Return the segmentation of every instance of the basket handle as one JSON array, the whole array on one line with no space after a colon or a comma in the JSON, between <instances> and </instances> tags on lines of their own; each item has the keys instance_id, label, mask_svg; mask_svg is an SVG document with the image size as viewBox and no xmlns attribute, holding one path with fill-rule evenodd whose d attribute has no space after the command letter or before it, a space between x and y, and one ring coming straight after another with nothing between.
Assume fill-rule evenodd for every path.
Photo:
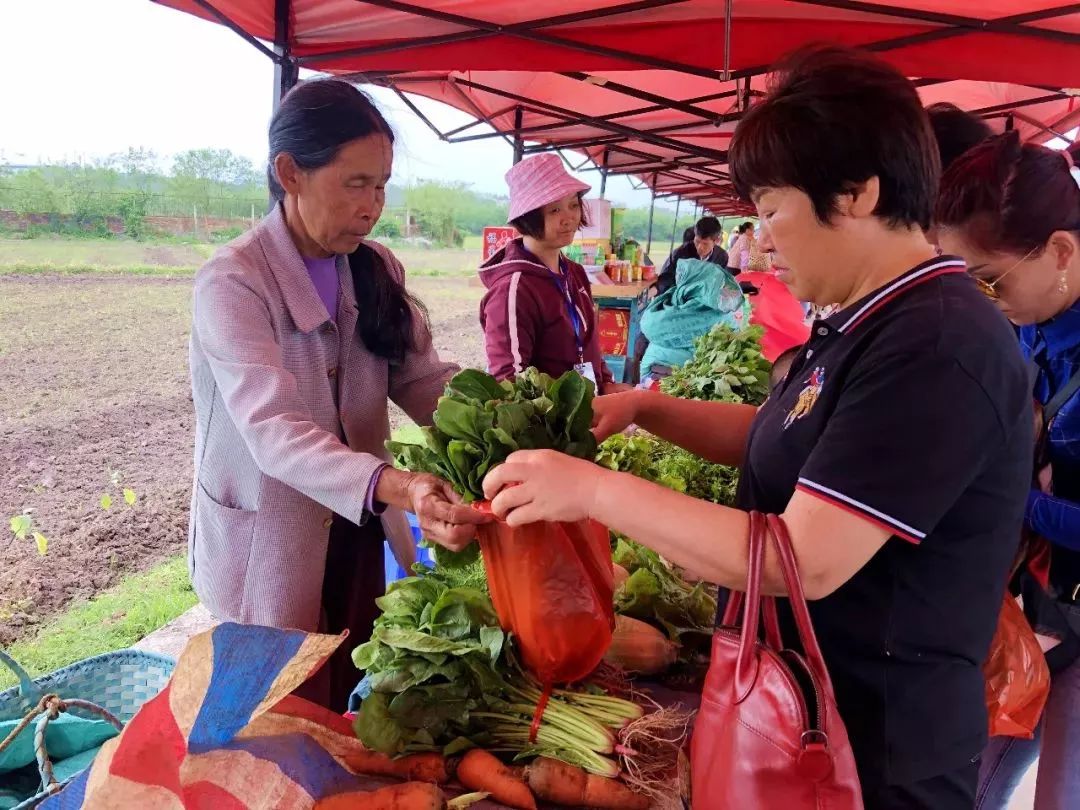
<instances>
[{"instance_id":1,"label":"basket handle","mask_svg":"<svg viewBox=\"0 0 1080 810\"><path fill-rule=\"evenodd\" d=\"M35 685L26 671L9 655L0 647L0 662L3 662L15 675L19 682L19 691L23 699L31 703L36 703L40 700L44 693Z\"/></svg>"}]
</instances>

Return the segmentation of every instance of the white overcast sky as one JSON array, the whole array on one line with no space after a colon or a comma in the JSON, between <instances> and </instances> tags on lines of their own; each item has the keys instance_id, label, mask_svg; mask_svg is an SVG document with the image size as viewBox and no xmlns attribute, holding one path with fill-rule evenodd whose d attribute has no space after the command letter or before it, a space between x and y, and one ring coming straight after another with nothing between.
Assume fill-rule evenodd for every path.
<instances>
[{"instance_id":1,"label":"white overcast sky","mask_svg":"<svg viewBox=\"0 0 1080 810\"><path fill-rule=\"evenodd\" d=\"M0 0L0 159L16 164L93 159L134 146L146 146L165 156L196 147L228 148L262 165L266 158L266 127L271 111L273 70L269 60L228 29L144 0ZM511 166L511 149L500 139L453 145L441 142L388 90L374 93L399 134L394 180L401 183L429 178L470 183L477 191L504 193L503 173ZM422 99L417 103L443 132L471 120L460 111ZM625 178L611 178L607 196L617 202L637 206L648 205L648 193L632 190ZM598 185L597 172L584 173L583 181Z\"/></svg>"}]
</instances>

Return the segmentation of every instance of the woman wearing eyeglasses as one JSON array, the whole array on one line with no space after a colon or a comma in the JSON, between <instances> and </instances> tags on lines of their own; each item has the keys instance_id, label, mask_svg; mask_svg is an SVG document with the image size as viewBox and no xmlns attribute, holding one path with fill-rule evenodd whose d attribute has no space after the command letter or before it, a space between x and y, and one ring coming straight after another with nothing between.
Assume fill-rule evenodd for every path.
<instances>
[{"instance_id":1,"label":"woman wearing eyeglasses","mask_svg":"<svg viewBox=\"0 0 1080 810\"><path fill-rule=\"evenodd\" d=\"M1079 146L1072 153L1021 142L1014 131L982 143L954 163L943 179L937 210L938 239L944 251L964 256L979 287L1020 330L1022 348L1037 370L1034 394L1043 407L1048 433L1045 453L1049 462L1029 496L1026 517L1027 529L1052 543L1049 589L1075 633L1080 631L1080 221L1080 170L1076 166ZM1053 675L1051 692L1036 739L997 738L985 757L979 808L1006 808L1010 794L1037 755L1040 760L1035 809L1074 807L1080 793L1080 770L1075 759L1080 748L1080 665L1074 657L1062 663L1064 649L1057 650L1058 666L1053 648L1047 656Z\"/></svg>"}]
</instances>

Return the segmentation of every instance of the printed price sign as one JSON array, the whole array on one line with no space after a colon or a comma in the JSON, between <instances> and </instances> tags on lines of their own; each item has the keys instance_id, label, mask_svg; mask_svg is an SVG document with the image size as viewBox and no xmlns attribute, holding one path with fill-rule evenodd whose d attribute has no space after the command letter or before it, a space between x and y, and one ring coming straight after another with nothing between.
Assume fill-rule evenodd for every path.
<instances>
[{"instance_id":1,"label":"printed price sign","mask_svg":"<svg viewBox=\"0 0 1080 810\"><path fill-rule=\"evenodd\" d=\"M510 226L489 226L483 228L482 237L483 241L482 254L482 262L486 262L507 244L518 236L516 229Z\"/></svg>"},{"instance_id":2,"label":"printed price sign","mask_svg":"<svg viewBox=\"0 0 1080 810\"><path fill-rule=\"evenodd\" d=\"M627 355L629 333L630 313L629 309L600 308L598 315L599 340L601 352L606 355L623 356Z\"/></svg>"}]
</instances>

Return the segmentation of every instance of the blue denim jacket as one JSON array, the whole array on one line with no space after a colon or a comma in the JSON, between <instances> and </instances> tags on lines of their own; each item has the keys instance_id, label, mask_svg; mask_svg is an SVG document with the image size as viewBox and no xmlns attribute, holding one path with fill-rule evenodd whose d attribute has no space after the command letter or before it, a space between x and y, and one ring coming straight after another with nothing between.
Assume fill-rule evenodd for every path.
<instances>
[{"instance_id":1,"label":"blue denim jacket","mask_svg":"<svg viewBox=\"0 0 1080 810\"><path fill-rule=\"evenodd\" d=\"M1053 496L1033 489L1028 503L1027 522L1033 530L1057 545L1080 552L1080 391L1065 403L1049 426L1049 455L1053 472ZM1022 327L1020 337L1025 356L1034 361L1039 370L1034 389L1034 396L1044 404L1080 370L1080 302L1053 320L1039 326Z\"/></svg>"}]
</instances>

